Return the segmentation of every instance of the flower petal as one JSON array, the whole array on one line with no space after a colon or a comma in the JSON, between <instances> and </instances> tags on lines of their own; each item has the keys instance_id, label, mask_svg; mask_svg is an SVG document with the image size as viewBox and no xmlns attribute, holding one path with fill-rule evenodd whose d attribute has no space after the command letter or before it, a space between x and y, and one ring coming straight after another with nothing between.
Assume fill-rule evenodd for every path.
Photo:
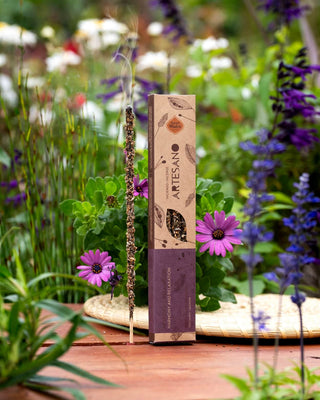
<instances>
[{"instance_id":1,"label":"flower petal","mask_svg":"<svg viewBox=\"0 0 320 400\"><path fill-rule=\"evenodd\" d=\"M111 274L110 271L102 271L99 275L99 276L103 281L108 282L110 278Z\"/></svg>"},{"instance_id":2,"label":"flower petal","mask_svg":"<svg viewBox=\"0 0 320 400\"><path fill-rule=\"evenodd\" d=\"M79 272L78 276L84 279L88 279L87 280L92 276L90 275L94 275L89 271L83 271Z\"/></svg>"},{"instance_id":3,"label":"flower petal","mask_svg":"<svg viewBox=\"0 0 320 400\"><path fill-rule=\"evenodd\" d=\"M228 239L229 238L224 238L223 240L222 238L222 243L226 249L227 250L230 252L233 252L233 247Z\"/></svg>"},{"instance_id":4,"label":"flower petal","mask_svg":"<svg viewBox=\"0 0 320 400\"><path fill-rule=\"evenodd\" d=\"M91 271L92 267L90 266L84 265L79 266L75 267L78 269Z\"/></svg>"},{"instance_id":5,"label":"flower petal","mask_svg":"<svg viewBox=\"0 0 320 400\"><path fill-rule=\"evenodd\" d=\"M100 251L98 248L95 253L94 259L94 263L100 264Z\"/></svg>"},{"instance_id":6,"label":"flower petal","mask_svg":"<svg viewBox=\"0 0 320 400\"><path fill-rule=\"evenodd\" d=\"M199 242L207 242L213 240L212 237L212 235L206 234L197 234L196 236L196 240Z\"/></svg>"},{"instance_id":7,"label":"flower petal","mask_svg":"<svg viewBox=\"0 0 320 400\"><path fill-rule=\"evenodd\" d=\"M233 236L227 236L225 237L230 243L237 244L242 244L241 240L240 239Z\"/></svg>"},{"instance_id":8,"label":"flower petal","mask_svg":"<svg viewBox=\"0 0 320 400\"><path fill-rule=\"evenodd\" d=\"M196 226L196 231L201 233L208 234L212 235L212 230L205 224L203 225Z\"/></svg>"},{"instance_id":9,"label":"flower petal","mask_svg":"<svg viewBox=\"0 0 320 400\"><path fill-rule=\"evenodd\" d=\"M205 252L208 248L209 250L210 244L210 242L208 242L206 243L200 247L199 252Z\"/></svg>"},{"instance_id":10,"label":"flower petal","mask_svg":"<svg viewBox=\"0 0 320 400\"><path fill-rule=\"evenodd\" d=\"M93 261L91 257L88 253L86 253L82 256L80 256L80 258L85 264L92 265Z\"/></svg>"},{"instance_id":11,"label":"flower petal","mask_svg":"<svg viewBox=\"0 0 320 400\"><path fill-rule=\"evenodd\" d=\"M223 222L224 224L225 218L225 213L226 212L222 211L220 213L217 211L215 211L214 214L214 216L216 227L222 227Z\"/></svg>"},{"instance_id":12,"label":"flower petal","mask_svg":"<svg viewBox=\"0 0 320 400\"><path fill-rule=\"evenodd\" d=\"M213 218L209 213L206 213L205 218L204 216L204 221L209 227L210 228L213 230L216 228Z\"/></svg>"},{"instance_id":13,"label":"flower petal","mask_svg":"<svg viewBox=\"0 0 320 400\"><path fill-rule=\"evenodd\" d=\"M226 250L223 244L222 240L218 240L220 241L215 241L215 254L217 255L221 255L223 257L227 256L226 255Z\"/></svg>"}]
</instances>

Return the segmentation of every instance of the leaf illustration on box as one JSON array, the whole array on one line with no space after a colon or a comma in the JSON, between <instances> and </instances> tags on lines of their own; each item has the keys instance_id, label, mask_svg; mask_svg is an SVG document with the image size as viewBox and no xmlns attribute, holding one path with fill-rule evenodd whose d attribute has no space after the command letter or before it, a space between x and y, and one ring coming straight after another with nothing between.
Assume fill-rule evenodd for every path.
<instances>
[{"instance_id":1,"label":"leaf illustration on box","mask_svg":"<svg viewBox=\"0 0 320 400\"><path fill-rule=\"evenodd\" d=\"M191 204L195 197L195 192L194 192L190 194L189 195L186 200L185 205L185 207L187 207Z\"/></svg>"},{"instance_id":2,"label":"leaf illustration on box","mask_svg":"<svg viewBox=\"0 0 320 400\"><path fill-rule=\"evenodd\" d=\"M165 214L162 208L157 204L155 204L154 207L154 213L155 223L161 228L162 228L165 217Z\"/></svg>"},{"instance_id":3,"label":"leaf illustration on box","mask_svg":"<svg viewBox=\"0 0 320 400\"><path fill-rule=\"evenodd\" d=\"M171 334L171 338L173 341L177 341L182 335L184 333L180 332L176 332L178 333L173 333Z\"/></svg>"},{"instance_id":4,"label":"leaf illustration on box","mask_svg":"<svg viewBox=\"0 0 320 400\"><path fill-rule=\"evenodd\" d=\"M189 144L186 144L185 149L186 154L187 158L191 163L195 165L196 163L196 151L195 147Z\"/></svg>"},{"instance_id":5,"label":"leaf illustration on box","mask_svg":"<svg viewBox=\"0 0 320 400\"><path fill-rule=\"evenodd\" d=\"M160 119L158 123L158 127L161 128L159 127L163 127L168 118L168 113L165 113Z\"/></svg>"},{"instance_id":6,"label":"leaf illustration on box","mask_svg":"<svg viewBox=\"0 0 320 400\"><path fill-rule=\"evenodd\" d=\"M168 113L165 113L160 119L158 122L158 127L155 135L156 137L158 133L160 128L163 127L168 119Z\"/></svg>"},{"instance_id":7,"label":"leaf illustration on box","mask_svg":"<svg viewBox=\"0 0 320 400\"><path fill-rule=\"evenodd\" d=\"M168 97L168 100L171 106L172 107L177 110L184 110L193 109L193 107L185 100L180 98L174 97Z\"/></svg>"},{"instance_id":8,"label":"leaf illustration on box","mask_svg":"<svg viewBox=\"0 0 320 400\"><path fill-rule=\"evenodd\" d=\"M166 219L166 223L168 231L170 232L171 236L178 240L185 242L187 242L187 234L186 223L184 218L180 213L175 210L171 209L167 209Z\"/></svg>"}]
</instances>

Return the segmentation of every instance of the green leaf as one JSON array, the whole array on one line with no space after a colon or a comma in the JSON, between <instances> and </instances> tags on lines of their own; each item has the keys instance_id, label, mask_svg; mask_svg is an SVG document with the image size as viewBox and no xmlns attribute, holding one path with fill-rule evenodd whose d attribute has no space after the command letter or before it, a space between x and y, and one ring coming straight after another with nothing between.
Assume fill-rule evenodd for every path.
<instances>
[{"instance_id":1,"label":"green leaf","mask_svg":"<svg viewBox=\"0 0 320 400\"><path fill-rule=\"evenodd\" d=\"M234 198L230 196L231 197L226 197L224 198L224 202L223 211L227 214L231 212L233 206L234 200Z\"/></svg>"},{"instance_id":2,"label":"green leaf","mask_svg":"<svg viewBox=\"0 0 320 400\"><path fill-rule=\"evenodd\" d=\"M18 302L17 302L13 304L10 309L8 325L8 333L12 341L12 337L15 337L18 331L19 321L19 309L20 307Z\"/></svg>"},{"instance_id":3,"label":"green leaf","mask_svg":"<svg viewBox=\"0 0 320 400\"><path fill-rule=\"evenodd\" d=\"M214 266L219 266L225 269L225 270L232 271L230 272L234 271L234 266L232 262L229 258L224 257L218 257L214 264Z\"/></svg>"},{"instance_id":4,"label":"green leaf","mask_svg":"<svg viewBox=\"0 0 320 400\"><path fill-rule=\"evenodd\" d=\"M112 181L108 181L105 186L106 192L108 196L114 195L116 193L117 189L117 185Z\"/></svg>"},{"instance_id":5,"label":"green leaf","mask_svg":"<svg viewBox=\"0 0 320 400\"><path fill-rule=\"evenodd\" d=\"M0 163L1 163L7 167L8 168L10 168L11 163L11 159L9 155L6 153L4 149L0 148Z\"/></svg>"},{"instance_id":6,"label":"green leaf","mask_svg":"<svg viewBox=\"0 0 320 400\"><path fill-rule=\"evenodd\" d=\"M205 277L200 278L199 282L197 283L199 283L200 293L204 293L208 291L210 286L210 282L208 278L209 277L203 276Z\"/></svg>"},{"instance_id":7,"label":"green leaf","mask_svg":"<svg viewBox=\"0 0 320 400\"><path fill-rule=\"evenodd\" d=\"M218 300L212 297L206 302L206 305L204 302L200 302L200 304L202 311L206 311L210 312L211 311L215 311L221 308L220 304Z\"/></svg>"},{"instance_id":8,"label":"green leaf","mask_svg":"<svg viewBox=\"0 0 320 400\"><path fill-rule=\"evenodd\" d=\"M224 200L224 194L221 192L219 192L214 194L213 193L212 198L215 202L217 205L220 201Z\"/></svg>"},{"instance_id":9,"label":"green leaf","mask_svg":"<svg viewBox=\"0 0 320 400\"><path fill-rule=\"evenodd\" d=\"M208 281L210 278L210 286L214 286L217 287L223 280L226 274L219 268L213 267L211 267L208 271L207 276L203 277L203 279L207 279Z\"/></svg>"},{"instance_id":10,"label":"green leaf","mask_svg":"<svg viewBox=\"0 0 320 400\"><path fill-rule=\"evenodd\" d=\"M51 385L44 383L38 382L34 379L31 379L26 382L24 382L24 386L25 386L38 392L48 393L57 392L66 392L71 394L75 400L86 400L86 397L80 389L72 388L68 386L61 386Z\"/></svg>"},{"instance_id":11,"label":"green leaf","mask_svg":"<svg viewBox=\"0 0 320 400\"><path fill-rule=\"evenodd\" d=\"M1 265L0 266L0 276L1 278L5 278L6 279L10 277L11 275L7 268L5 266Z\"/></svg>"},{"instance_id":12,"label":"green leaf","mask_svg":"<svg viewBox=\"0 0 320 400\"><path fill-rule=\"evenodd\" d=\"M95 233L93 234L99 235L104 227L106 223L107 222L99 219L97 219L96 224L96 225L93 231Z\"/></svg>"},{"instance_id":13,"label":"green leaf","mask_svg":"<svg viewBox=\"0 0 320 400\"><path fill-rule=\"evenodd\" d=\"M242 379L231 375L225 374L220 375L230 382L239 389L240 392L244 394L248 393L252 390L251 389L250 385L248 385L245 379Z\"/></svg>"},{"instance_id":14,"label":"green leaf","mask_svg":"<svg viewBox=\"0 0 320 400\"><path fill-rule=\"evenodd\" d=\"M220 301L226 302L230 302L235 304L238 302L237 301L233 293L230 291L226 289L217 287L210 287L208 291L203 294L208 297L213 297Z\"/></svg>"},{"instance_id":15,"label":"green leaf","mask_svg":"<svg viewBox=\"0 0 320 400\"><path fill-rule=\"evenodd\" d=\"M69 217L73 217L73 203L77 200L71 199L66 199L59 204L59 208L65 215Z\"/></svg>"},{"instance_id":16,"label":"green leaf","mask_svg":"<svg viewBox=\"0 0 320 400\"><path fill-rule=\"evenodd\" d=\"M72 310L68 307L62 304L55 300L51 299L44 299L35 303L38 308L44 309L58 316L64 320L71 320L74 316L78 314L77 312Z\"/></svg>"},{"instance_id":17,"label":"green leaf","mask_svg":"<svg viewBox=\"0 0 320 400\"><path fill-rule=\"evenodd\" d=\"M259 82L259 92L261 100L262 103L264 108L267 109L269 108L270 100L270 89L272 77L272 73L263 74Z\"/></svg>"},{"instance_id":18,"label":"green leaf","mask_svg":"<svg viewBox=\"0 0 320 400\"><path fill-rule=\"evenodd\" d=\"M274 253L282 252L283 250L282 248L275 243L273 242L259 242L255 247L255 252L260 253L269 253L276 252Z\"/></svg>"},{"instance_id":19,"label":"green leaf","mask_svg":"<svg viewBox=\"0 0 320 400\"><path fill-rule=\"evenodd\" d=\"M85 236L87 232L88 228L88 225L86 224L84 224L80 226L76 231L79 236Z\"/></svg>"},{"instance_id":20,"label":"green leaf","mask_svg":"<svg viewBox=\"0 0 320 400\"><path fill-rule=\"evenodd\" d=\"M282 203L286 203L290 205L293 205L293 201L292 201L291 197L288 196L282 192L271 192L270 194L274 196L275 200Z\"/></svg>"},{"instance_id":21,"label":"green leaf","mask_svg":"<svg viewBox=\"0 0 320 400\"><path fill-rule=\"evenodd\" d=\"M85 193L88 200L92 202L93 201L93 197L96 190L96 182L94 178L90 177L87 182L85 189Z\"/></svg>"},{"instance_id":22,"label":"green leaf","mask_svg":"<svg viewBox=\"0 0 320 400\"><path fill-rule=\"evenodd\" d=\"M84 250L91 250L96 249L102 247L103 237L100 236L95 234L93 229L89 229L91 230L86 230L85 235L83 241Z\"/></svg>"},{"instance_id":23,"label":"green leaf","mask_svg":"<svg viewBox=\"0 0 320 400\"><path fill-rule=\"evenodd\" d=\"M96 383L101 384L107 386L120 387L122 387L118 385L99 377L92 374L74 365L58 360L54 361L49 365L55 366L82 377L92 381Z\"/></svg>"},{"instance_id":24,"label":"green leaf","mask_svg":"<svg viewBox=\"0 0 320 400\"><path fill-rule=\"evenodd\" d=\"M19 282L25 293L27 290L27 283L23 267L22 266L20 258L15 248L13 248L12 251L15 259L16 267L16 271L17 279Z\"/></svg>"},{"instance_id":25,"label":"green leaf","mask_svg":"<svg viewBox=\"0 0 320 400\"><path fill-rule=\"evenodd\" d=\"M94 192L93 201L94 204L98 210L100 210L104 203L104 199L103 192L100 190L98 190Z\"/></svg>"},{"instance_id":26,"label":"green leaf","mask_svg":"<svg viewBox=\"0 0 320 400\"><path fill-rule=\"evenodd\" d=\"M262 294L265 288L265 283L261 280L253 279L253 294L254 296ZM243 294L249 296L249 284L247 280L245 281L239 282L239 285L238 283L237 288L241 294Z\"/></svg>"}]
</instances>

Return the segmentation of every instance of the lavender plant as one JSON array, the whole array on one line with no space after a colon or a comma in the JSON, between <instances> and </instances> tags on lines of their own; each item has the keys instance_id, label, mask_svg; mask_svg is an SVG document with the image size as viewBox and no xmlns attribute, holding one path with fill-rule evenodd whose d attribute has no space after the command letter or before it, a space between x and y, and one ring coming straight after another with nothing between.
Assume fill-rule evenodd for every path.
<instances>
[{"instance_id":1,"label":"lavender plant","mask_svg":"<svg viewBox=\"0 0 320 400\"><path fill-rule=\"evenodd\" d=\"M304 14L307 9L308 11L308 6L302 4L301 0L258 0L258 6L266 12L272 14L273 18L274 18L273 23L277 29L278 27L285 25L290 25L293 21L298 19Z\"/></svg>"},{"instance_id":2,"label":"lavender plant","mask_svg":"<svg viewBox=\"0 0 320 400\"><path fill-rule=\"evenodd\" d=\"M275 121L273 131L280 142L293 145L299 150L303 149L308 150L315 142L319 142L319 137L316 136L318 130L311 126L319 113L316 108L315 102L316 98L315 94L305 93L307 77L315 71L320 71L320 66L316 65L309 65L306 58L307 54L307 48L301 48L294 58L293 63L289 64L282 61L279 64L277 75L277 87L276 96L272 96L273 103L272 108L275 113Z\"/></svg>"},{"instance_id":3,"label":"lavender plant","mask_svg":"<svg viewBox=\"0 0 320 400\"><path fill-rule=\"evenodd\" d=\"M273 200L273 196L267 193L267 181L268 177L273 176L277 163L274 159L274 156L283 152L286 147L277 140L272 137L270 132L265 129L261 129L257 134L258 138L258 143L256 144L251 141L244 142L240 145L243 149L252 153L257 157L253 162L251 171L249 171L247 185L250 190L249 197L243 210L245 215L248 217L248 221L244 223L242 232L240 236L244 243L247 244L248 251L240 256L246 265L249 284L250 308L253 330L254 352L254 367L255 385L258 385L258 343L257 326L264 326L265 317L261 310L256 315L254 304L253 277L254 269L262 260L262 256L257 252L255 248L258 243L272 240L273 236L273 232L268 232L262 224L259 224L257 220L263 211L263 205L267 202Z\"/></svg>"},{"instance_id":4,"label":"lavender plant","mask_svg":"<svg viewBox=\"0 0 320 400\"><path fill-rule=\"evenodd\" d=\"M164 29L162 33L168 36L175 43L182 39L186 40L189 44L193 42L192 36L190 32L187 27L186 22L184 18L180 9L174 0L153 0L149 2L153 8L159 7L167 21L167 24Z\"/></svg>"},{"instance_id":5,"label":"lavender plant","mask_svg":"<svg viewBox=\"0 0 320 400\"><path fill-rule=\"evenodd\" d=\"M302 267L312 263L316 260L311 254L310 250L307 246L308 240L312 238L313 234L312 230L317 224L317 215L315 210L308 211L308 205L320 202L320 198L316 197L313 193L309 191L309 174L303 173L300 177L299 182L294 184L298 191L293 195L292 199L295 205L292 211L294 213L288 218L284 218L283 221L285 226L289 227L292 232L289 236L290 245L286 250L288 251L279 255L281 266L277 268L275 272L267 274L268 278L279 283L281 296L289 285L294 285L294 293L291 297L292 302L296 304L299 312L300 328L300 358L301 394L304 395L305 391L305 370L303 334L303 322L302 305L305 300L305 295L300 291L299 286L303 277Z\"/></svg>"}]
</instances>

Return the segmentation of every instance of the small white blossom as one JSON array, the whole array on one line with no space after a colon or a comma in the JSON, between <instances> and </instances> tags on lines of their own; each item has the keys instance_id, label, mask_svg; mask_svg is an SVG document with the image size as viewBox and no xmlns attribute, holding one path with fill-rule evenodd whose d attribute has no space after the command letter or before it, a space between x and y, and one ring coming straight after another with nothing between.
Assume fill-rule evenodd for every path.
<instances>
[{"instance_id":1,"label":"small white blossom","mask_svg":"<svg viewBox=\"0 0 320 400\"><path fill-rule=\"evenodd\" d=\"M102 49L112 45L118 44L121 39L121 35L128 33L128 27L124 24L119 22L112 18L98 19L93 18L79 21L78 25L78 29L76 33L76 38L85 40L86 45L90 50L94 51Z\"/></svg>"},{"instance_id":2,"label":"small white blossom","mask_svg":"<svg viewBox=\"0 0 320 400\"><path fill-rule=\"evenodd\" d=\"M9 76L4 74L0 74L0 95L4 101L6 103L10 106L13 107L17 104L18 100L18 96L16 92L14 90L12 80Z\"/></svg>"},{"instance_id":3,"label":"small white blossom","mask_svg":"<svg viewBox=\"0 0 320 400\"><path fill-rule=\"evenodd\" d=\"M82 33L87 34L88 36L101 33L112 32L120 34L128 33L128 27L124 24L119 22L114 19L110 18L104 19L88 19L79 21L78 26L78 30Z\"/></svg>"},{"instance_id":4,"label":"small white blossom","mask_svg":"<svg viewBox=\"0 0 320 400\"><path fill-rule=\"evenodd\" d=\"M34 88L38 87L38 88L43 86L45 82L45 79L42 77L28 77L26 80L26 84L27 88L31 89Z\"/></svg>"},{"instance_id":5,"label":"small white blossom","mask_svg":"<svg viewBox=\"0 0 320 400\"><path fill-rule=\"evenodd\" d=\"M33 33L17 25L10 25L4 22L0 22L0 43L10 45L17 45L21 46L28 45L32 46L36 44L37 40L37 36Z\"/></svg>"},{"instance_id":6,"label":"small white blossom","mask_svg":"<svg viewBox=\"0 0 320 400\"><path fill-rule=\"evenodd\" d=\"M55 31L51 26L47 25L41 29L40 34L43 38L50 39L54 38L55 34Z\"/></svg>"},{"instance_id":7,"label":"small white blossom","mask_svg":"<svg viewBox=\"0 0 320 400\"><path fill-rule=\"evenodd\" d=\"M47 69L50 72L57 70L64 72L65 71L67 66L70 65L76 65L80 64L81 60L80 56L71 51L60 51L53 54L49 57L46 59Z\"/></svg>"},{"instance_id":8,"label":"small white blossom","mask_svg":"<svg viewBox=\"0 0 320 400\"><path fill-rule=\"evenodd\" d=\"M207 155L207 151L203 148L205 147L200 146L202 147L197 147L196 151L196 155L200 158L202 158L206 156Z\"/></svg>"},{"instance_id":9,"label":"small white blossom","mask_svg":"<svg viewBox=\"0 0 320 400\"><path fill-rule=\"evenodd\" d=\"M209 52L213 50L224 49L228 47L229 43L227 39L223 38L221 38L217 39L212 36L211 36L207 38L202 40L203 39L198 39L194 42L194 46L197 47L201 47L202 51L205 52Z\"/></svg>"},{"instance_id":10,"label":"small white blossom","mask_svg":"<svg viewBox=\"0 0 320 400\"><path fill-rule=\"evenodd\" d=\"M213 57L210 59L211 71L213 73L220 71L218 70L226 69L230 68L232 65L232 60L228 57Z\"/></svg>"},{"instance_id":11,"label":"small white blossom","mask_svg":"<svg viewBox=\"0 0 320 400\"><path fill-rule=\"evenodd\" d=\"M163 24L159 22L152 22L147 28L147 33L151 36L158 36L162 33L163 29Z\"/></svg>"},{"instance_id":12,"label":"small white blossom","mask_svg":"<svg viewBox=\"0 0 320 400\"><path fill-rule=\"evenodd\" d=\"M186 75L191 78L196 78L201 76L202 74L202 68L199 66L195 65L191 65L186 68Z\"/></svg>"},{"instance_id":13,"label":"small white blossom","mask_svg":"<svg viewBox=\"0 0 320 400\"><path fill-rule=\"evenodd\" d=\"M124 105L123 103L124 99L124 95L121 93L119 93L117 94L106 102L106 109L109 111L114 112L118 112L122 109Z\"/></svg>"},{"instance_id":14,"label":"small white blossom","mask_svg":"<svg viewBox=\"0 0 320 400\"><path fill-rule=\"evenodd\" d=\"M40 110L37 105L33 105L30 107L29 114L29 119L30 123L40 122L39 123L44 126L47 126L51 124L55 116L55 115L51 109L46 107L47 108L41 108Z\"/></svg>"},{"instance_id":15,"label":"small white blossom","mask_svg":"<svg viewBox=\"0 0 320 400\"><path fill-rule=\"evenodd\" d=\"M161 51L157 52L148 52L143 55L139 56L137 62L137 70L140 71L146 69L152 69L163 72L167 69L169 61L171 65L175 65L176 64L176 60L172 58L169 59L166 52L164 51Z\"/></svg>"},{"instance_id":16,"label":"small white blossom","mask_svg":"<svg viewBox=\"0 0 320 400\"><path fill-rule=\"evenodd\" d=\"M248 88L244 87L243 89L242 87L241 94L243 99L247 99L251 98L252 94L251 90Z\"/></svg>"},{"instance_id":17,"label":"small white blossom","mask_svg":"<svg viewBox=\"0 0 320 400\"><path fill-rule=\"evenodd\" d=\"M145 135L142 134L138 132L136 135L135 145L137 150L142 150L147 149L148 145L148 141Z\"/></svg>"},{"instance_id":18,"label":"small white blossom","mask_svg":"<svg viewBox=\"0 0 320 400\"><path fill-rule=\"evenodd\" d=\"M0 54L0 67L4 66L7 62L7 56L4 54Z\"/></svg>"},{"instance_id":19,"label":"small white blossom","mask_svg":"<svg viewBox=\"0 0 320 400\"><path fill-rule=\"evenodd\" d=\"M255 74L256 75L253 75L251 80L251 84L253 88L258 88L260 80L260 76Z\"/></svg>"},{"instance_id":20,"label":"small white blossom","mask_svg":"<svg viewBox=\"0 0 320 400\"><path fill-rule=\"evenodd\" d=\"M83 105L81 109L81 115L86 119L92 120L94 122L98 125L99 125L103 122L104 116L102 109L95 103L92 101L86 101Z\"/></svg>"}]
</instances>

